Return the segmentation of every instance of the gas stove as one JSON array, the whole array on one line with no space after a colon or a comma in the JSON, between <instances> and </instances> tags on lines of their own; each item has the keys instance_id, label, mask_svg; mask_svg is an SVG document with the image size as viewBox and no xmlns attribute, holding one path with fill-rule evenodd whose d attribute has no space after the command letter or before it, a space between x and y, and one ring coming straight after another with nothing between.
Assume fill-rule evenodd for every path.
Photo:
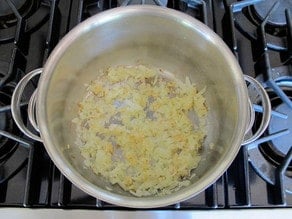
<instances>
[{"instance_id":1,"label":"gas stove","mask_svg":"<svg viewBox=\"0 0 292 219\"><path fill-rule=\"evenodd\" d=\"M244 73L257 79L263 86L269 95L272 107L272 114L269 126L262 136L252 143L242 146L236 158L228 170L212 185L201 193L186 201L162 208L160 210L255 208L292 208L292 118L292 0L241 0L91 0L1 0L0 5L0 187L0 207L29 208L42 208L117 210L121 210L125 208L106 203L90 196L77 188L66 179L53 164L41 143L33 141L22 134L17 127L12 118L10 104L13 91L16 85L25 74L32 70L43 66L50 53L60 39L75 26L89 17L101 12L112 8L126 6L132 4L152 4L175 9L184 12L206 24L218 34L224 40L236 57ZM255 120L252 130L256 131L262 118L261 100L252 88L248 87L250 97L255 113ZM28 101L37 85L37 81L32 81L23 93L21 111L28 127L32 126L26 116Z\"/></svg>"}]
</instances>

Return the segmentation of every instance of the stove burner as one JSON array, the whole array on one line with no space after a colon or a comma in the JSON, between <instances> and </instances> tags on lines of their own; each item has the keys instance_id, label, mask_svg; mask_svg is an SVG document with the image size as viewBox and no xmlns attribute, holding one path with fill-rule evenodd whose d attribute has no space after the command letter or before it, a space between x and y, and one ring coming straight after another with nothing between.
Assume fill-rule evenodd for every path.
<instances>
[{"instance_id":1,"label":"stove burner","mask_svg":"<svg viewBox=\"0 0 292 219\"><path fill-rule=\"evenodd\" d=\"M292 115L292 109L282 101L276 93L263 82L263 77L261 74L257 79L266 89L271 101L272 107L274 112L270 122L269 127L264 136L248 146L248 151L249 159L256 172L266 181L272 185L276 185L279 179L277 174L287 157L292 146L292 127L291 119ZM292 99L292 84L291 75L290 77L283 73L274 79L277 84L290 99ZM284 190L292 194L292 162L286 167L284 176L283 174L284 186L285 184ZM285 67L277 67L281 70L286 69Z\"/></svg>"},{"instance_id":2,"label":"stove burner","mask_svg":"<svg viewBox=\"0 0 292 219\"><path fill-rule=\"evenodd\" d=\"M15 132L16 128L11 115L11 112L6 110L1 110L4 107L10 104L11 100L11 96L10 96L8 91L4 89L3 91L0 91L0 129L2 132L2 130L10 133ZM16 149L17 147L17 143L1 135L0 136L0 165L2 165L13 153Z\"/></svg>"},{"instance_id":3,"label":"stove burner","mask_svg":"<svg viewBox=\"0 0 292 219\"><path fill-rule=\"evenodd\" d=\"M289 150L292 144L292 120L287 119L285 120L276 117L272 117L270 121L269 127L268 130L270 134L278 132L284 129L288 129L291 134L289 135L285 135L280 138L273 139L271 142L277 153L281 154L283 156L288 153ZM287 105L282 103L283 104L281 104L274 108L274 110L285 114L289 117L287 118L292 118L292 110ZM290 99L292 98L291 96Z\"/></svg>"},{"instance_id":4,"label":"stove burner","mask_svg":"<svg viewBox=\"0 0 292 219\"><path fill-rule=\"evenodd\" d=\"M235 22L230 24L233 25L245 36L250 39L254 41L258 41L258 29L266 16L270 11L271 13L268 18L267 24L265 28L266 34L267 48L277 51L286 51L288 46L286 38L287 36L287 29L285 11L285 5L288 0L279 1L274 6L275 0L265 0L267 1L259 0L252 0L240 1L238 0L229 5L230 15L231 16L230 21ZM283 13L283 19L286 21L277 22L273 24L273 20L270 19L279 12ZM292 4L291 0L289 0L290 4ZM273 3L267 3L271 1Z\"/></svg>"},{"instance_id":5,"label":"stove burner","mask_svg":"<svg viewBox=\"0 0 292 219\"><path fill-rule=\"evenodd\" d=\"M292 7L292 1L290 0L266 0L258 3L253 6L254 8L256 13L261 20L264 20L269 11L277 1L278 3L278 5L274 12L271 14L268 20L268 24L278 26L284 26L286 25L286 21L285 10L287 9L291 9Z\"/></svg>"},{"instance_id":6,"label":"stove burner","mask_svg":"<svg viewBox=\"0 0 292 219\"><path fill-rule=\"evenodd\" d=\"M50 12L51 1L26 0L25 0L0 0L0 41L6 41L17 38L16 34L21 31L28 32L32 30L36 27L44 22L44 20L49 18L48 16ZM15 5L14 6L17 12L22 19L21 21L12 10L11 5ZM10 2L11 4L6 3Z\"/></svg>"},{"instance_id":7,"label":"stove burner","mask_svg":"<svg viewBox=\"0 0 292 219\"><path fill-rule=\"evenodd\" d=\"M267 159L275 165L280 165L283 161L290 148L292 147L292 137L291 133L292 122L291 117L292 119L292 109L279 98L271 89L267 88L267 91L270 97L273 110L287 115L287 119L283 119L279 117L275 116L271 118L269 126L267 135L269 135L283 131L283 130L290 131L290 133L277 138L272 139L272 140L265 143L260 146L261 151ZM292 81L284 81L281 86L279 85L286 95L292 100ZM292 170L292 164L288 167Z\"/></svg>"},{"instance_id":8,"label":"stove burner","mask_svg":"<svg viewBox=\"0 0 292 219\"><path fill-rule=\"evenodd\" d=\"M6 1L4 0L5 1L1 1L0 6L1 6L0 9L0 17L11 15L13 14L13 12ZM10 0L13 4L17 10L19 10L23 7L26 2L25 0Z\"/></svg>"},{"instance_id":9,"label":"stove burner","mask_svg":"<svg viewBox=\"0 0 292 219\"><path fill-rule=\"evenodd\" d=\"M0 3L0 29L4 29L9 27L13 25L17 22L17 19L13 11L9 5L6 0L2 0ZM12 3L22 17L25 17L31 10L33 5L33 1L31 0L7 0L10 1Z\"/></svg>"}]
</instances>

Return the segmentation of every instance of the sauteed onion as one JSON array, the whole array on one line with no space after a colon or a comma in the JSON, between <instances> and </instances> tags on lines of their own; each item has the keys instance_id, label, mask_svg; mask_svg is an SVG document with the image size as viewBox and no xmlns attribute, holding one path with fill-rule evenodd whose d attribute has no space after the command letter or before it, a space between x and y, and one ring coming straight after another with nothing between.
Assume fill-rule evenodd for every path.
<instances>
[{"instance_id":1,"label":"sauteed onion","mask_svg":"<svg viewBox=\"0 0 292 219\"><path fill-rule=\"evenodd\" d=\"M184 83L170 74L159 69L140 66L121 66L111 67L100 72L99 77L86 86L87 91L84 97L78 104L79 109L78 117L73 120L76 126L81 153L85 160L85 166L90 168L97 174L107 179L113 184L117 184L127 191L137 196L163 195L169 194L190 183L191 171L196 168L200 160L200 152L205 136L205 119L208 113L203 94L205 90L199 91L187 76Z\"/></svg>"}]
</instances>

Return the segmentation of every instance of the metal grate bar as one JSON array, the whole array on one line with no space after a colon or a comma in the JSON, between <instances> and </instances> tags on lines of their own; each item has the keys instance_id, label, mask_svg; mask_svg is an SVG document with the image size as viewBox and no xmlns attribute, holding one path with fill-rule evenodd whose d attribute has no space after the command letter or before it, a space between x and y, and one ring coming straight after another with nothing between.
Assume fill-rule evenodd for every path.
<instances>
[{"instance_id":1,"label":"metal grate bar","mask_svg":"<svg viewBox=\"0 0 292 219\"><path fill-rule=\"evenodd\" d=\"M269 78L266 83L267 83L268 86L272 88L275 92L282 100L284 102L291 108L292 108L292 101L290 99L285 93L277 84L272 78L271 72L271 68L269 66L268 74L269 72ZM265 54L267 54L266 52Z\"/></svg>"},{"instance_id":2,"label":"metal grate bar","mask_svg":"<svg viewBox=\"0 0 292 219\"><path fill-rule=\"evenodd\" d=\"M81 22L82 20L83 5L83 0L80 0L78 8L77 20L77 24Z\"/></svg>"},{"instance_id":3,"label":"metal grate bar","mask_svg":"<svg viewBox=\"0 0 292 219\"><path fill-rule=\"evenodd\" d=\"M271 113L271 115L282 119L288 119L288 116L287 115L277 111L272 110ZM253 108L255 112L258 112L263 113L263 107L259 105L255 104L253 104Z\"/></svg>"},{"instance_id":4,"label":"metal grate bar","mask_svg":"<svg viewBox=\"0 0 292 219\"><path fill-rule=\"evenodd\" d=\"M243 8L248 6L253 5L262 1L264 0L244 0L246 1L242 1L234 3L233 2L233 7L232 5L233 11L234 13L239 12L241 12Z\"/></svg>"},{"instance_id":5,"label":"metal grate bar","mask_svg":"<svg viewBox=\"0 0 292 219\"><path fill-rule=\"evenodd\" d=\"M18 173L19 173L19 171L23 169L23 168L27 163L27 159L24 159L23 162L18 165L16 169L15 169L4 178L2 179L1 177L0 182L0 186L1 186L6 183Z\"/></svg>"},{"instance_id":6,"label":"metal grate bar","mask_svg":"<svg viewBox=\"0 0 292 219\"><path fill-rule=\"evenodd\" d=\"M243 185L244 189L244 193L245 205L247 206L251 206L251 202L250 187L249 169L248 155L248 151L247 147L243 147L243 172L242 177L244 178L243 182L245 183Z\"/></svg>"},{"instance_id":7,"label":"metal grate bar","mask_svg":"<svg viewBox=\"0 0 292 219\"><path fill-rule=\"evenodd\" d=\"M218 208L218 197L217 182L213 184L205 191L206 195L205 198L206 196L206 204L211 207L214 208Z\"/></svg>"},{"instance_id":8,"label":"metal grate bar","mask_svg":"<svg viewBox=\"0 0 292 219\"><path fill-rule=\"evenodd\" d=\"M279 4L278 0L272 7L269 11L261 24L258 29L258 34L261 47L261 52L263 52L263 58L265 71L264 78L266 80L266 84L274 90L275 92L282 100L284 102L291 108L292 108L292 102L289 98L277 84L273 79L272 72L268 50L267 41L265 32L265 28L268 20L271 14L276 10L279 5Z\"/></svg>"},{"instance_id":9,"label":"metal grate bar","mask_svg":"<svg viewBox=\"0 0 292 219\"><path fill-rule=\"evenodd\" d=\"M191 7L195 8L199 5L201 5L202 9L201 8L202 12L202 20L204 24L208 25L207 9L207 5L205 1L203 0L187 0L186 2L188 6L188 7L193 8Z\"/></svg>"},{"instance_id":10,"label":"metal grate bar","mask_svg":"<svg viewBox=\"0 0 292 219\"><path fill-rule=\"evenodd\" d=\"M7 106L0 107L0 113L2 113L7 112L11 110L11 105L7 105ZM28 104L28 102L24 102L19 104L20 107L27 106Z\"/></svg>"},{"instance_id":11,"label":"metal grate bar","mask_svg":"<svg viewBox=\"0 0 292 219\"><path fill-rule=\"evenodd\" d=\"M21 53L19 49L15 47L13 50L10 58L9 67L6 75L0 79L0 89L3 88L8 81L13 77L13 74L15 74L19 71L23 71L21 70L24 69L24 66L26 62L26 60L25 56ZM17 66L16 64L17 62Z\"/></svg>"},{"instance_id":12,"label":"metal grate bar","mask_svg":"<svg viewBox=\"0 0 292 219\"><path fill-rule=\"evenodd\" d=\"M205 1L202 1L202 6L203 16L203 20L204 24L208 25L207 9L206 2Z\"/></svg>"},{"instance_id":13,"label":"metal grate bar","mask_svg":"<svg viewBox=\"0 0 292 219\"><path fill-rule=\"evenodd\" d=\"M0 131L0 135L8 138L15 141L20 143L20 145L24 147L29 149L31 147L31 143L24 139L18 136L12 134L12 133L1 130Z\"/></svg>"},{"instance_id":14,"label":"metal grate bar","mask_svg":"<svg viewBox=\"0 0 292 219\"><path fill-rule=\"evenodd\" d=\"M71 8L70 13L69 23L68 27L69 29L67 30L70 30L76 26L77 24L81 22L82 17L83 1L84 0L77 1L79 0L72 0Z\"/></svg>"},{"instance_id":15,"label":"metal grate bar","mask_svg":"<svg viewBox=\"0 0 292 219\"><path fill-rule=\"evenodd\" d=\"M53 42L52 35L56 20L56 0L52 0L51 2L50 13L49 24L46 41L46 48L45 50L43 62L45 63L47 58L48 58L49 54L51 51L53 44Z\"/></svg>"},{"instance_id":16,"label":"metal grate bar","mask_svg":"<svg viewBox=\"0 0 292 219\"><path fill-rule=\"evenodd\" d=\"M32 186L31 187L32 172L34 157L34 148L31 144L28 159L26 179L25 189L23 205L25 207L30 207L31 203L29 202L31 201L30 197Z\"/></svg>"},{"instance_id":17,"label":"metal grate bar","mask_svg":"<svg viewBox=\"0 0 292 219\"><path fill-rule=\"evenodd\" d=\"M0 80L0 90L6 82L12 77L13 73L17 73L17 65L15 65L15 63L20 63L19 67L18 65L19 69L24 67L23 66L26 61L23 54L19 50L23 44L24 33L25 27L25 23L26 23L23 19L20 14L11 0L5 0L7 4L17 18L17 23L15 31L14 42L15 47L13 50L10 60L9 68L7 74L3 77ZM18 62L15 60L19 58Z\"/></svg>"},{"instance_id":18,"label":"metal grate bar","mask_svg":"<svg viewBox=\"0 0 292 219\"><path fill-rule=\"evenodd\" d=\"M102 201L100 199L96 199L96 207L98 208L102 208L103 206Z\"/></svg>"},{"instance_id":19,"label":"metal grate bar","mask_svg":"<svg viewBox=\"0 0 292 219\"><path fill-rule=\"evenodd\" d=\"M225 200L226 202L226 206L231 206L229 207L235 208L239 206L242 207L250 207L251 205L250 185L249 170L249 166L247 150L246 146L242 146L240 150L237 156L237 157L228 170L226 176L226 192L227 192Z\"/></svg>"},{"instance_id":20,"label":"metal grate bar","mask_svg":"<svg viewBox=\"0 0 292 219\"><path fill-rule=\"evenodd\" d=\"M60 175L60 180L58 194L58 206L64 206L65 202L64 204L64 188L65 190L64 186L64 182L65 178L63 174Z\"/></svg>"},{"instance_id":21,"label":"metal grate bar","mask_svg":"<svg viewBox=\"0 0 292 219\"><path fill-rule=\"evenodd\" d=\"M244 0L246 1L235 2L230 4L229 7L228 14L229 12L229 21L230 25L231 43L232 43L231 48L236 57L238 58L238 47L236 38L235 33L235 19L234 14L238 12L241 12L243 8L257 3L263 1L261 0Z\"/></svg>"},{"instance_id":22,"label":"metal grate bar","mask_svg":"<svg viewBox=\"0 0 292 219\"><path fill-rule=\"evenodd\" d=\"M71 193L71 189L72 185L63 174L60 174L60 180L58 194L58 206L63 207L65 207L70 199Z\"/></svg>"},{"instance_id":23,"label":"metal grate bar","mask_svg":"<svg viewBox=\"0 0 292 219\"><path fill-rule=\"evenodd\" d=\"M234 20L235 20L233 12L234 8L233 10L235 4L231 4L229 7L229 19L230 27L231 41L232 45L228 45L231 46L232 51L238 60L238 52L237 50L238 48L236 40L235 31L235 25Z\"/></svg>"},{"instance_id":24,"label":"metal grate bar","mask_svg":"<svg viewBox=\"0 0 292 219\"><path fill-rule=\"evenodd\" d=\"M288 56L286 61L285 64L289 64L288 63L292 64L292 20L291 9L286 9L285 12L285 14L287 22L287 50Z\"/></svg>"},{"instance_id":25,"label":"metal grate bar","mask_svg":"<svg viewBox=\"0 0 292 219\"><path fill-rule=\"evenodd\" d=\"M285 158L282 164L277 168L276 173L276 179L275 188L276 194L279 194L274 198L276 198L276 202L284 206L287 205L286 198L285 185L285 181L284 179L285 173L289 165L292 160L292 147L291 145L290 149L285 157Z\"/></svg>"},{"instance_id":26,"label":"metal grate bar","mask_svg":"<svg viewBox=\"0 0 292 219\"><path fill-rule=\"evenodd\" d=\"M258 145L272 140L286 135L291 133L290 132L288 129L284 129L284 130L279 131L264 137L258 139L253 142L247 146L249 149L253 149L254 147L258 147Z\"/></svg>"},{"instance_id":27,"label":"metal grate bar","mask_svg":"<svg viewBox=\"0 0 292 219\"><path fill-rule=\"evenodd\" d=\"M15 36L15 40L14 42L17 46L20 42L20 36L23 35L24 31L24 25L25 27L24 23L25 24L21 16L11 0L6 0L7 3L15 15L17 19L17 24Z\"/></svg>"}]
</instances>

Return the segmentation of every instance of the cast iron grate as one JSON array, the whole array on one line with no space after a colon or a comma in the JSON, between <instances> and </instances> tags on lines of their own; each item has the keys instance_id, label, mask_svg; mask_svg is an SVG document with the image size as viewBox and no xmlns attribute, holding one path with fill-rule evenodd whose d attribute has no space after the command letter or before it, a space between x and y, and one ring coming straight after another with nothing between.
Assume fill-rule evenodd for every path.
<instances>
[{"instance_id":1,"label":"cast iron grate","mask_svg":"<svg viewBox=\"0 0 292 219\"><path fill-rule=\"evenodd\" d=\"M291 8L286 8L282 1L274 1L266 12L265 16L261 16L256 22L251 21L247 13L255 13L250 11L255 9L259 10L259 5L264 2L260 0L230 1L224 1L227 13L224 18L232 30L229 34L225 35L225 39L241 64L241 60L244 59L244 55L247 50L242 48L241 42L244 38L249 39L251 48L248 52L252 54L251 63L254 63L254 68L257 78L267 90L271 90L280 100L281 104L286 104L288 112L277 105L273 105L272 119L268 129L264 135L253 143L243 147L239 155L243 157L243 163L235 161L229 170L234 173L226 176L228 183L228 202L231 207L238 207L238 204L248 207L257 206L291 206L291 193L290 189L292 180L288 170L291 159L291 145L284 146L278 146L288 148L286 153L278 164L269 162L264 155L261 144L276 141L275 139L286 138L291 139L291 135L290 130L286 128L275 130L272 128L275 124L288 122L291 109L291 100L280 85L282 80L291 81L292 74L290 69L291 65ZM275 19L275 14L280 12L282 21L282 25L270 23ZM255 189L265 191L266 196L259 197L255 197ZM275 33L271 34L271 26L281 29L281 34ZM255 179L255 172L257 172L267 183ZM253 99L256 104L261 102L256 95ZM255 104L255 111L260 112L263 110ZM239 178L234 178L232 174L238 174ZM257 112L257 117L261 119L261 114ZM241 171L236 173L237 166ZM250 168L254 167L255 171ZM231 192L235 189L235 193ZM245 197L243 201L241 197Z\"/></svg>"},{"instance_id":2,"label":"cast iron grate","mask_svg":"<svg viewBox=\"0 0 292 219\"><path fill-rule=\"evenodd\" d=\"M0 92L8 84L15 85L26 72L42 66L57 43L66 33L79 23L89 17L102 11L119 6L124 1L112 0L71 0L65 1L51 0L29 1L37 2L30 12L24 13L11 5L12 0L5 0L13 11L14 21L5 28L0 29ZM105 210L103 209L126 209L103 202L88 195L77 188L66 179L53 164L46 152L42 144L33 142L25 138L17 132L10 133L0 129L1 137L9 138L12 146L16 145L13 153L0 167L0 206L45 208L88 209ZM261 0L246 1L214 0L168 0L167 7L182 11L200 20L216 31L230 47L237 57L245 73L255 77L267 70L265 60L258 57L265 57L263 50L267 51L271 63L270 72L287 72L291 63L291 17L287 22L287 26L275 27L263 27L269 30L265 33L266 43L263 44L262 37L258 24L249 20L248 13L252 13L252 5ZM283 171L291 160L290 155L278 170L275 185L267 183L259 177L250 165L248 147L242 147L236 159L226 173L214 184L201 193L191 199L175 205L162 208L163 210L184 209L246 208L261 207L292 207L292 196L285 192L283 181ZM23 101L24 111L26 103L26 95L30 96L37 83L32 83L26 93ZM0 110L9 111L9 103L5 103ZM256 45L263 45L255 50ZM287 73L280 73L280 75L287 75ZM287 17L292 16L285 12ZM261 19L256 18L259 24Z\"/></svg>"}]
</instances>

